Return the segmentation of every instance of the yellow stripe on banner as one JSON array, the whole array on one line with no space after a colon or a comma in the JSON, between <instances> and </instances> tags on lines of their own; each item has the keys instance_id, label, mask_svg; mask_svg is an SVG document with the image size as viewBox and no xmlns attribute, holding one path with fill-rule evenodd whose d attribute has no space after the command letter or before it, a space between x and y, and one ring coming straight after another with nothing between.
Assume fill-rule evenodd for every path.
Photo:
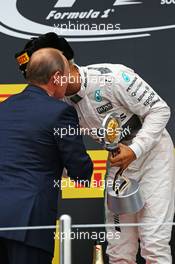
<instances>
[{"instance_id":1,"label":"yellow stripe on banner","mask_svg":"<svg viewBox=\"0 0 175 264\"><path fill-rule=\"evenodd\" d=\"M69 178L62 180L61 186L62 192L62 198L65 199L73 199L94 198L103 198L104 196L104 192L106 168L106 163L108 155L108 152L104 150L97 150L95 151L88 151L89 154L92 160L94 165L94 169L93 174L91 180L91 187L89 188L79 187L75 187L75 182L70 182ZM102 185L97 187L96 182L98 183L99 180L99 184L102 183Z\"/></svg>"},{"instance_id":2,"label":"yellow stripe on banner","mask_svg":"<svg viewBox=\"0 0 175 264\"><path fill-rule=\"evenodd\" d=\"M0 84L0 95L3 94L16 94L22 92L27 85L28 84Z\"/></svg>"},{"instance_id":3,"label":"yellow stripe on banner","mask_svg":"<svg viewBox=\"0 0 175 264\"><path fill-rule=\"evenodd\" d=\"M27 84L1 84L0 87L0 102L2 102L6 100L9 96L19 93L23 91L27 85Z\"/></svg>"}]
</instances>

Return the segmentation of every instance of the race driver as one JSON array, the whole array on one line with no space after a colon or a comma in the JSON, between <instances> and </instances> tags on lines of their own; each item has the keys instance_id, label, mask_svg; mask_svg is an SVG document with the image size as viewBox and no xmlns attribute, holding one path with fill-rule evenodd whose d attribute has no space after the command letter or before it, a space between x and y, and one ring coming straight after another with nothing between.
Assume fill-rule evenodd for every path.
<instances>
[{"instance_id":1,"label":"race driver","mask_svg":"<svg viewBox=\"0 0 175 264\"><path fill-rule=\"evenodd\" d=\"M171 252L169 244L171 234L174 211L174 200L175 182L173 144L168 132L165 128L170 116L170 109L160 96L137 74L131 69L123 65L117 64L96 64L83 67L80 67L72 63L73 55L73 51L65 39L63 45L63 39L53 33L49 33L30 41L22 52L16 55L17 61L19 56L26 53L29 58L34 51L40 48L46 47L52 47L61 50L70 63L70 74L69 83L65 100L76 108L80 121L81 126L90 130L94 128L99 129L105 116L111 112L117 112L120 116L123 130L121 137L119 148L119 154L114 157L110 157L111 165L107 173L107 179L113 179L118 169L124 170L124 175L138 181L144 198L146 202L144 208L139 212L135 214L119 215L119 223L140 223L144 224L137 227L120 227L120 239L108 239L107 253L109 256L109 264L135 264L138 247L138 240L140 240L141 254L148 264L172 264ZM106 223L116 223L117 217L106 207ZM19 66L25 77L27 61ZM107 228L108 232L116 232L115 228ZM167 225L161 225L161 223L167 223Z\"/></svg>"}]
</instances>

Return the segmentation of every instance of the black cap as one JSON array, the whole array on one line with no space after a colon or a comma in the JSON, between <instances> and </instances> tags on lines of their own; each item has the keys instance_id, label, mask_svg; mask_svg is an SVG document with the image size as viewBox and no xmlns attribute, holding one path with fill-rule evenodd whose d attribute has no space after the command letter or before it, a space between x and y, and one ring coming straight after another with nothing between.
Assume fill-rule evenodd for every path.
<instances>
[{"instance_id":1,"label":"black cap","mask_svg":"<svg viewBox=\"0 0 175 264\"><path fill-rule=\"evenodd\" d=\"M74 51L66 40L65 38L58 36L56 33L50 32L35 38L33 38L27 42L24 48L21 52L16 53L15 56L16 59L20 69L25 77L26 75L26 71L27 63L29 62L30 58L34 52L42 48L54 48L59 50L62 51L64 56L69 60L73 59L74 55Z\"/></svg>"}]
</instances>

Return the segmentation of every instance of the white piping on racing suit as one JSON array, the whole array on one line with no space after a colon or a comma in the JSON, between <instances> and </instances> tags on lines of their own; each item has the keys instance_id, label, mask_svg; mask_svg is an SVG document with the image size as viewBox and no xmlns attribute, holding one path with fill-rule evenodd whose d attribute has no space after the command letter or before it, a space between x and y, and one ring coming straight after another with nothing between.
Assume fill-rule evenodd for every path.
<instances>
[{"instance_id":1,"label":"white piping on racing suit","mask_svg":"<svg viewBox=\"0 0 175 264\"><path fill-rule=\"evenodd\" d=\"M111 111L115 111L120 115L123 129L122 136L122 143L130 146L138 158L131 163L124 173L127 177L135 179L140 183L140 187L146 201L145 208L138 213L133 215L120 215L119 218L120 223L137 222L143 223L172 222L174 213L174 163L173 144L169 135L165 128L170 116L170 111L168 106L152 88L140 77L132 70L122 65L106 64L97 64L84 67L78 67L81 77L81 90L74 96L64 99L76 107L80 121L81 127L92 129L93 128L100 128L104 117ZM107 252L110 264L118 263L123 264L127 263L132 264L136 263L136 255L138 248L138 238L140 239L141 251L141 255L146 259L146 263L167 264L172 264L169 242L171 235L172 226L160 226L148 225L140 227L121 227L120 239L108 239L108 245ZM106 205L106 223L113 223L117 220L113 213L109 211ZM119 168L109 168L107 175L108 179L114 178L115 173ZM107 228L108 232L117 233L116 228Z\"/></svg>"}]
</instances>

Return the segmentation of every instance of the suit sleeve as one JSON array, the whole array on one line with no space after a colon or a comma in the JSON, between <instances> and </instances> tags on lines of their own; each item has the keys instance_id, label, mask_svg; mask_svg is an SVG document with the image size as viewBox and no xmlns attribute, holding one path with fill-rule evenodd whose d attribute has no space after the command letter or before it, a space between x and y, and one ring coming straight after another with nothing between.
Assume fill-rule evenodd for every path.
<instances>
[{"instance_id":1,"label":"suit sleeve","mask_svg":"<svg viewBox=\"0 0 175 264\"><path fill-rule=\"evenodd\" d=\"M170 117L170 110L168 106L164 100L152 89L150 85L145 82L140 76L135 73L131 69L125 68L127 69L121 69L116 77L116 82L113 91L113 95L124 107L137 115L141 118L143 123L141 128L138 132L136 136L133 140L130 146L135 153L138 159L142 154L150 151L160 140L163 131Z\"/></svg>"},{"instance_id":2,"label":"suit sleeve","mask_svg":"<svg viewBox=\"0 0 175 264\"><path fill-rule=\"evenodd\" d=\"M58 148L60 154L61 152L61 158L64 166L67 170L69 177L77 182L81 180L90 181L93 169L92 161L87 153L84 145L82 136L80 134L80 130L78 117L75 109L71 106L66 106L66 109L62 112L57 121L54 128L54 135Z\"/></svg>"}]
</instances>

